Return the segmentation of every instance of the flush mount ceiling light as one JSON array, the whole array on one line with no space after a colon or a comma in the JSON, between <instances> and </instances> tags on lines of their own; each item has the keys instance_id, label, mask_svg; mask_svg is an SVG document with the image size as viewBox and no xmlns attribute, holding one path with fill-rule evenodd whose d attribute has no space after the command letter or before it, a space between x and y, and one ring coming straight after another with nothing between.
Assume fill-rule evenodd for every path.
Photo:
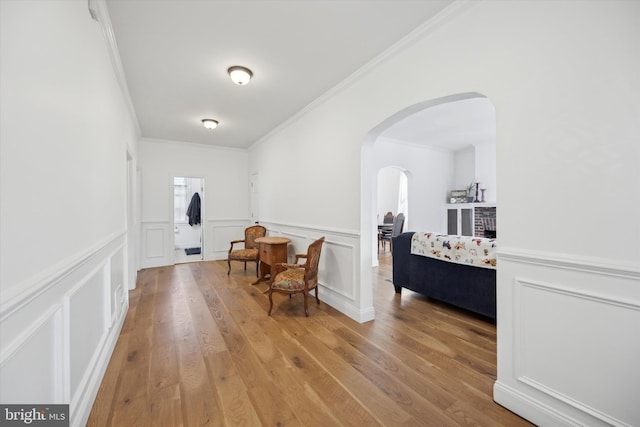
<instances>
[{"instance_id":1,"label":"flush mount ceiling light","mask_svg":"<svg viewBox=\"0 0 640 427\"><path fill-rule=\"evenodd\" d=\"M228 69L228 73L231 79L235 84L240 85L244 85L248 84L251 79L253 75L252 71L245 67L239 66L233 66Z\"/></svg>"},{"instance_id":2,"label":"flush mount ceiling light","mask_svg":"<svg viewBox=\"0 0 640 427\"><path fill-rule=\"evenodd\" d=\"M218 126L219 122L217 120L211 119L202 119L202 122L205 128L210 129L214 129Z\"/></svg>"}]
</instances>

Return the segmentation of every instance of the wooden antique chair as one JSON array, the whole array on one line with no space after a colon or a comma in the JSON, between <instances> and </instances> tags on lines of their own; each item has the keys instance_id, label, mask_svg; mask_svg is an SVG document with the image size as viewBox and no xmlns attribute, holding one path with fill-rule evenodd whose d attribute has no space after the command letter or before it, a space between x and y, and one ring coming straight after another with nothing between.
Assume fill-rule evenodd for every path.
<instances>
[{"instance_id":1,"label":"wooden antique chair","mask_svg":"<svg viewBox=\"0 0 640 427\"><path fill-rule=\"evenodd\" d=\"M296 254L295 264L283 263L275 264L275 273L270 283L270 287L268 291L270 305L268 314L270 317L273 306L272 294L275 292L291 295L299 293L303 293L305 317L309 317L308 304L308 295L311 290L315 288L315 296L317 304L321 304L318 298L318 269L321 250L325 238L321 237L309 245L308 249L306 254ZM305 264L298 264L299 258L306 258Z\"/></svg>"},{"instance_id":2,"label":"wooden antique chair","mask_svg":"<svg viewBox=\"0 0 640 427\"><path fill-rule=\"evenodd\" d=\"M260 225L254 225L245 229L245 238L242 240L235 240L230 242L231 246L228 253L228 275L230 274L231 266L231 261L243 261L245 270L248 261L256 262L256 276L258 276L259 256L258 246L255 242L255 239L266 236L266 228ZM238 244L243 242L244 248L234 250L234 244Z\"/></svg>"}]
</instances>

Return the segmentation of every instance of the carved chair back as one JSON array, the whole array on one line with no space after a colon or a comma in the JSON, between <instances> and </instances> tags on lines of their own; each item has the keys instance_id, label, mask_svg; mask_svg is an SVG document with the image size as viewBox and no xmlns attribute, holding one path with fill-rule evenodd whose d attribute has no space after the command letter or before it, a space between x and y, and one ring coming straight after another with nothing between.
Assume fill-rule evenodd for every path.
<instances>
[{"instance_id":1,"label":"carved chair back","mask_svg":"<svg viewBox=\"0 0 640 427\"><path fill-rule=\"evenodd\" d=\"M266 236L266 228L260 225L255 225L249 227L245 229L245 244L244 242L245 249L252 249L256 248L255 239Z\"/></svg>"}]
</instances>

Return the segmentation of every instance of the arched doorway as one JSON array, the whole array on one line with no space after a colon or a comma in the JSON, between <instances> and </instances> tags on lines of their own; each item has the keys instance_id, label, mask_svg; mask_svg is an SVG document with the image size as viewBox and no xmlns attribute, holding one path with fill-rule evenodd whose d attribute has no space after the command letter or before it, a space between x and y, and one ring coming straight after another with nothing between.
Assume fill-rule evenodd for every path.
<instances>
[{"instance_id":1,"label":"arched doorway","mask_svg":"<svg viewBox=\"0 0 640 427\"><path fill-rule=\"evenodd\" d=\"M384 167L397 166L405 169L408 177L408 196L411 204L406 214L412 218L411 229L446 231L445 207L449 190L454 189L458 181L466 179L450 174L455 161L451 148L470 144L464 140L465 135L474 138L478 144L492 143L495 147L495 109L487 97L478 93L463 93L417 103L402 110L386 119L370 131L362 145L361 156L361 238L360 264L361 284L360 289L363 307L373 307L372 282L372 266L377 265L377 218L378 171ZM422 159L421 155L404 153L424 149L416 140L404 141L422 137L429 140L420 142L430 146L430 157L428 161ZM450 108L454 105L466 113L457 116L447 115L430 116L430 113ZM482 178L491 183L494 201L496 196L495 175L495 148L492 162L493 174ZM478 131L469 131L477 126ZM410 122L414 126L404 126ZM481 149L483 153L492 151Z\"/></svg>"}]
</instances>

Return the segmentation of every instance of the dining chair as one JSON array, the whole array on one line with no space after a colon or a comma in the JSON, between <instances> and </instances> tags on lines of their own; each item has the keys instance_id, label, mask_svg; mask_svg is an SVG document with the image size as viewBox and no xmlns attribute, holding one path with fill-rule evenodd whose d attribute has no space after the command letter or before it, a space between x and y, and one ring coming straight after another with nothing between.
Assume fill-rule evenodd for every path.
<instances>
[{"instance_id":1,"label":"dining chair","mask_svg":"<svg viewBox=\"0 0 640 427\"><path fill-rule=\"evenodd\" d=\"M396 236L402 233L405 217L403 213L398 213L394 219L392 227L391 232L383 232L381 237L383 244L384 249L386 250L386 242L388 241L390 244L390 249L391 247L392 237Z\"/></svg>"}]
</instances>

